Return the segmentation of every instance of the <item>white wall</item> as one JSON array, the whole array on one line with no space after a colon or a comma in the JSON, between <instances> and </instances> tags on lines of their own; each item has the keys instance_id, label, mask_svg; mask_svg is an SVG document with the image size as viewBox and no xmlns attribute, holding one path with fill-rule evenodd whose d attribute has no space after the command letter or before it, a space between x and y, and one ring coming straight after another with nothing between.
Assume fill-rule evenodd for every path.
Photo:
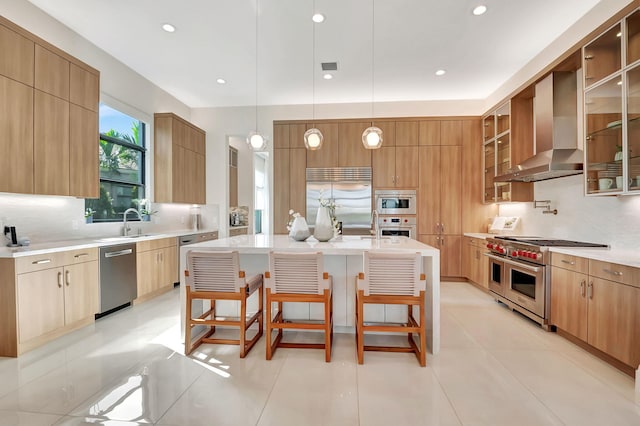
<instances>
[{"instance_id":1,"label":"white wall","mask_svg":"<svg viewBox=\"0 0 640 426\"><path fill-rule=\"evenodd\" d=\"M533 203L500 204L499 214L505 216L521 216L520 230L522 234L527 235L573 239L582 241L606 243L617 249L640 251L640 196L622 196L588 197L584 195L583 174L534 183L535 200L551 200L551 209L558 209L558 215L543 214L541 209L533 209Z\"/></svg>"}]
</instances>

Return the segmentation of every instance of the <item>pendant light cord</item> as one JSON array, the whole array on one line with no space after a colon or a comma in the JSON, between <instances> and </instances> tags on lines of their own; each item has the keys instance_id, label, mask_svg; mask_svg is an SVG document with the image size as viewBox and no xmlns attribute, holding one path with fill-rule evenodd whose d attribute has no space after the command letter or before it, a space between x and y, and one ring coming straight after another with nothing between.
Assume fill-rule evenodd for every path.
<instances>
[{"instance_id":1,"label":"pendant light cord","mask_svg":"<svg viewBox=\"0 0 640 426\"><path fill-rule=\"evenodd\" d=\"M372 126L374 119L375 115L374 110L375 106L374 105L375 93L374 89L375 73L375 47L374 49L375 41L374 31L375 27L375 0L372 0L372 20L371 31L372 41L371 46L372 68L372 80L371 84L372 90L371 112L372 118Z\"/></svg>"},{"instance_id":2,"label":"pendant light cord","mask_svg":"<svg viewBox=\"0 0 640 426\"><path fill-rule=\"evenodd\" d=\"M256 0L255 26L255 50L256 54L255 69L255 85L256 89L255 100L255 132L258 133L258 73L258 26L259 0Z\"/></svg>"},{"instance_id":3,"label":"pendant light cord","mask_svg":"<svg viewBox=\"0 0 640 426\"><path fill-rule=\"evenodd\" d=\"M312 30L313 28L312 37L312 118L314 122L315 120L315 56L316 28L316 24L312 21ZM312 8L313 6L312 14L316 13L316 5L315 0L313 0ZM315 128L315 121L313 127Z\"/></svg>"}]
</instances>

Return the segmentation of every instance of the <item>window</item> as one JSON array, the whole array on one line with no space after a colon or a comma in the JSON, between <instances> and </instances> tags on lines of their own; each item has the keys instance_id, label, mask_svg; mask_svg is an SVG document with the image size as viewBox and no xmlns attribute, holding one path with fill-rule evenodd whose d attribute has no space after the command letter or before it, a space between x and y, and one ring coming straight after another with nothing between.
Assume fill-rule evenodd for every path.
<instances>
[{"instance_id":1,"label":"window","mask_svg":"<svg viewBox=\"0 0 640 426\"><path fill-rule=\"evenodd\" d=\"M99 125L100 129L99 154L100 178L100 198L85 200L85 207L94 210L94 222L122 221L124 211L129 208L138 208L138 200L144 198L145 192L144 180L145 172L145 158L146 150L144 146L145 136L145 123L118 111L104 104L100 104ZM137 215L131 215L130 219L137 219Z\"/></svg>"}]
</instances>

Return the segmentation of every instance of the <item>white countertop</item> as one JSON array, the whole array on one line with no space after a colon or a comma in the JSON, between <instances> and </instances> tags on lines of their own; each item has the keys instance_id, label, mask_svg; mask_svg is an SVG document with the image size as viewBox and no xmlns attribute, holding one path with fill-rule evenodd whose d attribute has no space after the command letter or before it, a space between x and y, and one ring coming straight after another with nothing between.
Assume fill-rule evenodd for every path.
<instances>
[{"instance_id":1,"label":"white countertop","mask_svg":"<svg viewBox=\"0 0 640 426\"><path fill-rule=\"evenodd\" d=\"M640 268L640 251L614 249L600 248L571 248L551 247L548 251L570 255L608 262L634 267Z\"/></svg>"},{"instance_id":2,"label":"white countertop","mask_svg":"<svg viewBox=\"0 0 640 426\"><path fill-rule=\"evenodd\" d=\"M216 249L233 249L245 254L265 254L271 250L294 251L320 251L327 255L358 255L365 251L380 250L420 252L424 256L430 256L439 253L438 249L405 237L391 238L383 238L379 240L357 236L341 236L326 242L319 242L312 237L303 242L295 241L287 235L269 235L260 234L256 235L242 235L216 240L193 244L183 248L183 252L187 250L195 250L199 248Z\"/></svg>"},{"instance_id":3,"label":"white countertop","mask_svg":"<svg viewBox=\"0 0 640 426\"><path fill-rule=\"evenodd\" d=\"M45 242L33 244L28 246L10 247L0 247L0 258L11 258L57 252L71 250L137 242L141 241L172 237L177 237L185 235L206 233L218 231L217 229L206 229L194 231L188 230L171 231L145 234L141 236L136 235L131 237L113 236L81 238L70 240Z\"/></svg>"},{"instance_id":4,"label":"white countertop","mask_svg":"<svg viewBox=\"0 0 640 426\"><path fill-rule=\"evenodd\" d=\"M465 233L462 235L473 238L482 239L491 238L496 236L496 234L484 233Z\"/></svg>"}]
</instances>

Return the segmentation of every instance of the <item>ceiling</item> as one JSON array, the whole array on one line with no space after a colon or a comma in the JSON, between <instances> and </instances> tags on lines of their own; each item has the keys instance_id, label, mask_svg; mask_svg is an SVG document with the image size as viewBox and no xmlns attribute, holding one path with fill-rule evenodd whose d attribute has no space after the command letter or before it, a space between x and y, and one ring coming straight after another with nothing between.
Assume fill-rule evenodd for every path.
<instances>
[{"instance_id":1,"label":"ceiling","mask_svg":"<svg viewBox=\"0 0 640 426\"><path fill-rule=\"evenodd\" d=\"M275 105L473 99L484 99L595 5L599 0L243 0L28 0L35 5L192 108L253 105ZM323 80L320 62L337 61L338 67L332 80ZM316 25L310 20L315 4L315 10L327 16L325 22ZM489 9L483 16L473 16L472 9L482 2ZM174 34L163 31L160 25L168 21L176 27ZM442 77L434 74L439 68L448 71ZM228 82L222 86L215 82L221 77Z\"/></svg>"}]
</instances>

